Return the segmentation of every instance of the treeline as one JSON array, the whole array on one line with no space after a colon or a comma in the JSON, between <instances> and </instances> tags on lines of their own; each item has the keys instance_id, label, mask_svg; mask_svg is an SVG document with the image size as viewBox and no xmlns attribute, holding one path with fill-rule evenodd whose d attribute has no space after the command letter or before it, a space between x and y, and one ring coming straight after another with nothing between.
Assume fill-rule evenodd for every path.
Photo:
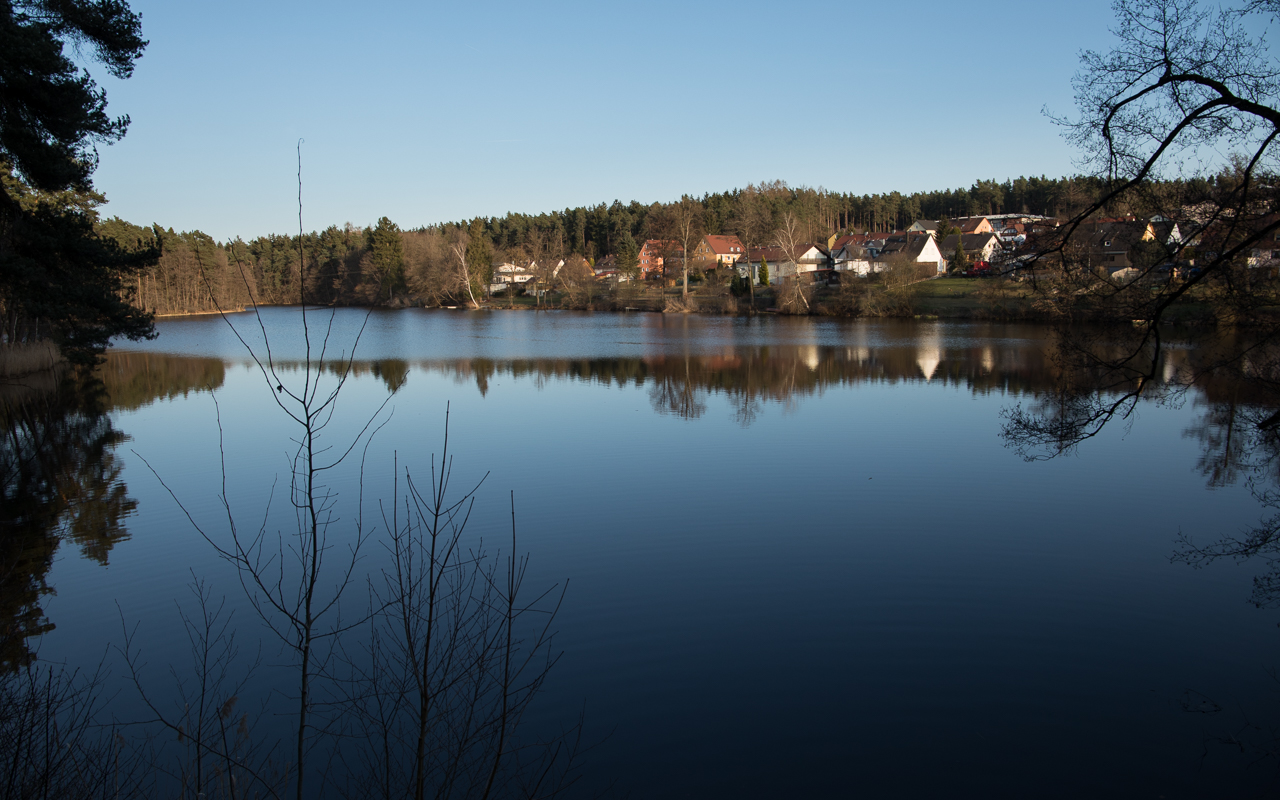
<instances>
[{"instance_id":1,"label":"treeline","mask_svg":"<svg viewBox=\"0 0 1280 800\"><path fill-rule=\"evenodd\" d=\"M566 266L555 274L538 275L545 288L570 294L592 276L586 267L609 255L631 260L646 239L673 239L679 216L691 203L696 209L700 234L738 234L749 224L754 230L752 245L766 243L785 216L797 220L804 241L821 241L838 232L901 230L917 220L999 213L1027 213L1068 218L1104 195L1105 183L1099 177L1078 176L1061 178L1023 177L1003 181L976 181L971 187L927 192L856 195L773 182L671 203L601 204L533 215L512 213L402 230L385 217L369 229L335 226L303 235L276 235L219 243L200 231L184 232L133 225L117 218L99 223L100 234L129 250L158 249L159 261L132 280L137 305L158 315L244 307L252 301L269 304L307 302L338 305L459 304L483 295L495 261L538 262L545 267L566 260ZM1162 183L1154 188L1167 195L1205 195L1219 177ZM1109 208L1108 213L1127 213L1135 209Z\"/></svg>"}]
</instances>

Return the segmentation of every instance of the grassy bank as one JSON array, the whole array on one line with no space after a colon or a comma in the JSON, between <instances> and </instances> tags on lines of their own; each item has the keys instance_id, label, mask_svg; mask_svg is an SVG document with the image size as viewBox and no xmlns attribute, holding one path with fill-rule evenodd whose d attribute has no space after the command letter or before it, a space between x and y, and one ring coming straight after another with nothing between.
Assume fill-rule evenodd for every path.
<instances>
[{"instance_id":1,"label":"grassy bank","mask_svg":"<svg viewBox=\"0 0 1280 800\"><path fill-rule=\"evenodd\" d=\"M1039 290L1030 283L993 278L940 277L891 287L884 280L850 279L843 285L805 287L802 297L788 288L756 286L754 312L854 318L917 318L963 320L1059 322L1064 316L1053 304L1054 293L1042 285ZM490 310L570 310L612 312L649 312L747 315L753 310L749 298L734 296L727 286L700 281L693 283L686 298L679 286L663 287L645 283L622 283L615 286L593 283L547 294L540 300L533 296L500 294L480 300L481 309ZM1222 323L1210 297L1194 290L1164 312L1164 321L1175 324L1208 325ZM1086 298L1077 298L1069 315L1078 321L1118 321L1104 303L1092 306ZM403 295L379 306L386 309L437 307L414 295ZM440 308L470 310L469 302L460 301ZM202 312L166 316L200 316Z\"/></svg>"}]
</instances>

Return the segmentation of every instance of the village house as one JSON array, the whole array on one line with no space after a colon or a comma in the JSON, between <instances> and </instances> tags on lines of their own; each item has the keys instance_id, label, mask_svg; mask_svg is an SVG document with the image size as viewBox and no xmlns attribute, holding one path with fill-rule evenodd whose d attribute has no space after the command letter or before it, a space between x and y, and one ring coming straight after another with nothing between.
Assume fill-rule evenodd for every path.
<instances>
[{"instance_id":1,"label":"village house","mask_svg":"<svg viewBox=\"0 0 1280 800\"><path fill-rule=\"evenodd\" d=\"M827 247L828 251L834 255L835 252L849 245L861 247L866 247L868 243L878 238L884 238L884 234L863 233L859 234L851 234L829 237Z\"/></svg>"},{"instance_id":2,"label":"village house","mask_svg":"<svg viewBox=\"0 0 1280 800\"><path fill-rule=\"evenodd\" d=\"M664 258L680 252L680 245L675 241L650 239L645 241L639 253L638 258L639 267L642 280L657 280L665 277L664 266Z\"/></svg>"},{"instance_id":3,"label":"village house","mask_svg":"<svg viewBox=\"0 0 1280 800\"><path fill-rule=\"evenodd\" d=\"M1127 217L1093 219L1075 226L1044 222L1032 223L1025 242L1021 249L1023 260L1039 251L1052 252L1064 236L1069 237L1064 252L1067 257L1114 277L1132 277L1142 270L1156 266L1169 257L1176 246L1184 240L1178 223L1161 217L1145 220ZM1161 247L1143 247L1148 243Z\"/></svg>"},{"instance_id":4,"label":"village house","mask_svg":"<svg viewBox=\"0 0 1280 800\"><path fill-rule=\"evenodd\" d=\"M996 232L1005 248L1015 248L1022 244L1026 239L1026 224L1019 222L1010 224Z\"/></svg>"},{"instance_id":5,"label":"village house","mask_svg":"<svg viewBox=\"0 0 1280 800\"><path fill-rule=\"evenodd\" d=\"M615 283L629 280L628 276L619 269L616 255L609 255L597 261L592 267L592 272L597 279L603 281L607 280Z\"/></svg>"},{"instance_id":6,"label":"village house","mask_svg":"<svg viewBox=\"0 0 1280 800\"><path fill-rule=\"evenodd\" d=\"M994 233L994 228L988 218L984 216L958 218L950 221L951 226L959 229L961 234L971 234Z\"/></svg>"},{"instance_id":7,"label":"village house","mask_svg":"<svg viewBox=\"0 0 1280 800\"><path fill-rule=\"evenodd\" d=\"M1201 260L1215 258L1233 241L1237 242L1252 236L1276 223L1279 218L1277 214L1268 214L1259 218L1237 222L1232 219L1216 220L1190 237ZM1246 250L1244 261L1246 266L1253 269L1264 269L1280 273L1280 229L1265 234Z\"/></svg>"},{"instance_id":8,"label":"village house","mask_svg":"<svg viewBox=\"0 0 1280 800\"><path fill-rule=\"evenodd\" d=\"M778 246L751 248L746 260L753 281L759 281L759 268L762 261L768 264L770 284L778 284L789 278L810 273L831 269L830 253L822 244L807 243L796 246L794 254L788 254L785 249ZM740 266L739 274L745 274Z\"/></svg>"},{"instance_id":9,"label":"village house","mask_svg":"<svg viewBox=\"0 0 1280 800\"><path fill-rule=\"evenodd\" d=\"M535 275L536 262L531 261L526 264L518 264L511 262L504 262L494 267L494 284L523 284L533 279Z\"/></svg>"},{"instance_id":10,"label":"village house","mask_svg":"<svg viewBox=\"0 0 1280 800\"><path fill-rule=\"evenodd\" d=\"M905 232L887 237L877 253L876 260L878 264L872 267L877 272L882 271L885 263L897 260L904 260L912 263L930 264L938 274L945 273L947 268L947 261L933 235L926 233L917 233Z\"/></svg>"},{"instance_id":11,"label":"village house","mask_svg":"<svg viewBox=\"0 0 1280 800\"><path fill-rule=\"evenodd\" d=\"M549 276L544 270L540 270L537 262L533 260L519 264L508 260L493 266L494 275L489 290L491 294L501 293L511 286L528 290L530 285L539 282L539 272L544 279L552 279L559 275L561 269L566 263L561 258L550 271Z\"/></svg>"},{"instance_id":12,"label":"village house","mask_svg":"<svg viewBox=\"0 0 1280 800\"><path fill-rule=\"evenodd\" d=\"M981 233L959 234L949 234L939 245L940 251L950 257L955 253L958 244L960 244L965 256L971 263L984 262L989 263L996 260L996 256L1003 253L1003 246L999 237L991 231Z\"/></svg>"},{"instance_id":13,"label":"village house","mask_svg":"<svg viewBox=\"0 0 1280 800\"><path fill-rule=\"evenodd\" d=\"M693 260L699 263L703 269L712 269L719 266L733 264L746 257L745 249L737 236L731 235L705 235L693 253Z\"/></svg>"},{"instance_id":14,"label":"village house","mask_svg":"<svg viewBox=\"0 0 1280 800\"><path fill-rule=\"evenodd\" d=\"M834 271L839 272L850 272L864 276L869 275L873 270L873 258L863 241L857 241L857 237L848 236L837 239L833 244L839 245L830 251Z\"/></svg>"},{"instance_id":15,"label":"village house","mask_svg":"<svg viewBox=\"0 0 1280 800\"><path fill-rule=\"evenodd\" d=\"M1076 231L1076 238L1084 241L1081 250L1092 266L1101 268L1112 274L1136 267L1137 261L1134 251L1140 242L1156 242L1168 248L1181 240L1181 233L1176 223L1162 219L1154 222L1129 218L1105 219L1081 224Z\"/></svg>"},{"instance_id":16,"label":"village house","mask_svg":"<svg viewBox=\"0 0 1280 800\"><path fill-rule=\"evenodd\" d=\"M521 287L535 278L535 262L530 262L523 264L518 264L510 261L506 261L493 266L493 277L489 287L489 294L495 294L505 292L512 286Z\"/></svg>"},{"instance_id":17,"label":"village house","mask_svg":"<svg viewBox=\"0 0 1280 800\"><path fill-rule=\"evenodd\" d=\"M1246 263L1248 267L1256 269L1262 268L1269 270L1273 273L1280 269L1280 229L1264 235L1249 251L1246 257ZM1274 225L1277 221L1277 215L1269 214L1249 226L1251 233L1258 230Z\"/></svg>"}]
</instances>

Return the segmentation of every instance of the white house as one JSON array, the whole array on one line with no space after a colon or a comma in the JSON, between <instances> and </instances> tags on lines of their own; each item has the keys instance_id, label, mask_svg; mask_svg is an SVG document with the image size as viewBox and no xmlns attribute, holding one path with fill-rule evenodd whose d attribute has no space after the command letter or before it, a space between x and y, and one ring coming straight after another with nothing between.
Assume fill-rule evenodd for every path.
<instances>
[{"instance_id":1,"label":"white house","mask_svg":"<svg viewBox=\"0 0 1280 800\"><path fill-rule=\"evenodd\" d=\"M1003 246L999 236L993 233L984 232L969 234L952 234L946 237L940 246L940 252L950 254L954 254L957 244L961 245L966 257L973 262L992 262L997 255L1003 252Z\"/></svg>"},{"instance_id":2,"label":"white house","mask_svg":"<svg viewBox=\"0 0 1280 800\"><path fill-rule=\"evenodd\" d=\"M933 236L926 233L889 236L875 259L879 263L874 270L878 272L884 268L883 263L895 258L904 258L914 263L931 264L939 274L946 273L947 261Z\"/></svg>"},{"instance_id":3,"label":"white house","mask_svg":"<svg viewBox=\"0 0 1280 800\"><path fill-rule=\"evenodd\" d=\"M832 253L833 265L836 272L850 272L864 277L872 273L875 264L872 256L866 247L849 241L842 247Z\"/></svg>"},{"instance_id":4,"label":"white house","mask_svg":"<svg viewBox=\"0 0 1280 800\"><path fill-rule=\"evenodd\" d=\"M536 262L531 262L527 265L518 265L510 262L506 262L494 267L494 284L523 284L533 279L535 275Z\"/></svg>"},{"instance_id":5,"label":"white house","mask_svg":"<svg viewBox=\"0 0 1280 800\"><path fill-rule=\"evenodd\" d=\"M762 259L768 264L770 283L777 284L788 278L802 274L830 268L831 264L829 253L818 244L805 243L797 246L795 253L790 255L781 247L750 248L747 260L754 280L758 280L759 269ZM741 275L742 267L738 267Z\"/></svg>"}]
</instances>

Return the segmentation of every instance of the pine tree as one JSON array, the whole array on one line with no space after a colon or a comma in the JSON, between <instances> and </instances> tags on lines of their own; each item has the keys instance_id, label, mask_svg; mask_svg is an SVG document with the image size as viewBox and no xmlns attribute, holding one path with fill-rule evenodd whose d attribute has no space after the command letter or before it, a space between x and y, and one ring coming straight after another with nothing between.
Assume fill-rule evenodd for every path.
<instances>
[{"instance_id":1,"label":"pine tree","mask_svg":"<svg viewBox=\"0 0 1280 800\"><path fill-rule=\"evenodd\" d=\"M97 234L95 206L104 199L93 192L90 177L97 162L95 143L118 141L128 128L128 117L108 118L104 91L63 51L74 49L99 62L116 78L128 78L144 47L139 18L123 0L0 3L0 188L0 304L10 316L9 337L38 338L50 334L67 358L80 365L94 362L113 336L154 337L151 316L132 306L130 277L159 258L157 248L129 252Z\"/></svg>"},{"instance_id":2,"label":"pine tree","mask_svg":"<svg viewBox=\"0 0 1280 800\"><path fill-rule=\"evenodd\" d=\"M634 239L629 232L625 232L621 235L617 250L617 264L619 271L630 278L635 279L639 277L639 263L638 259L639 249Z\"/></svg>"},{"instance_id":3,"label":"pine tree","mask_svg":"<svg viewBox=\"0 0 1280 800\"><path fill-rule=\"evenodd\" d=\"M758 274L758 278L761 285L768 286L769 284L770 277L768 265L766 259L762 256Z\"/></svg>"},{"instance_id":4,"label":"pine tree","mask_svg":"<svg viewBox=\"0 0 1280 800\"><path fill-rule=\"evenodd\" d=\"M474 293L483 294L487 286L492 283L493 275L493 259L492 246L481 222L478 218L472 221L469 232L469 240L466 251L467 262L472 279Z\"/></svg>"},{"instance_id":5,"label":"pine tree","mask_svg":"<svg viewBox=\"0 0 1280 800\"><path fill-rule=\"evenodd\" d=\"M962 272L967 270L969 266L968 260L963 248L963 240L958 235L956 247L952 260L951 269L955 272Z\"/></svg>"},{"instance_id":6,"label":"pine tree","mask_svg":"<svg viewBox=\"0 0 1280 800\"><path fill-rule=\"evenodd\" d=\"M379 294L390 298L406 291L405 269L401 231L388 217L381 217L376 226L366 231L366 243L370 256L370 265L379 282Z\"/></svg>"}]
</instances>

